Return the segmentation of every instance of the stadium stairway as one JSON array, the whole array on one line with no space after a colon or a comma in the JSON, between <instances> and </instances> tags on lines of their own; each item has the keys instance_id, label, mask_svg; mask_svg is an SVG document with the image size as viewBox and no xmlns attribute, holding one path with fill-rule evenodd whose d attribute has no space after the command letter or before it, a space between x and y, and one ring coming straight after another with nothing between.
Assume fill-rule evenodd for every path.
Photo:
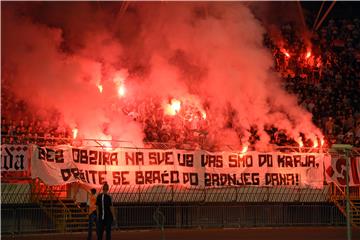
<instances>
[{"instance_id":1,"label":"stadium stairway","mask_svg":"<svg viewBox=\"0 0 360 240\"><path fill-rule=\"evenodd\" d=\"M351 222L352 226L360 228L360 187L352 188L351 187L350 194L350 210ZM330 198L332 202L333 202L342 213L345 217L347 217L346 208L346 192L344 188L345 187L341 187L334 183L332 183L331 189L332 189Z\"/></svg>"},{"instance_id":2,"label":"stadium stairway","mask_svg":"<svg viewBox=\"0 0 360 240\"><path fill-rule=\"evenodd\" d=\"M355 207L356 211L355 210L352 214L352 219L354 223L357 227L360 227L360 199L356 199L358 200L352 200Z\"/></svg>"},{"instance_id":3,"label":"stadium stairway","mask_svg":"<svg viewBox=\"0 0 360 240\"><path fill-rule=\"evenodd\" d=\"M39 179L35 179L32 184L32 193L33 201L37 203L43 210L50 219L51 219L55 226L57 231L62 232L76 232L83 231L87 230L88 226L88 215L85 207L82 207L72 199L66 197L66 193L64 194L64 186L48 186Z\"/></svg>"}]
</instances>

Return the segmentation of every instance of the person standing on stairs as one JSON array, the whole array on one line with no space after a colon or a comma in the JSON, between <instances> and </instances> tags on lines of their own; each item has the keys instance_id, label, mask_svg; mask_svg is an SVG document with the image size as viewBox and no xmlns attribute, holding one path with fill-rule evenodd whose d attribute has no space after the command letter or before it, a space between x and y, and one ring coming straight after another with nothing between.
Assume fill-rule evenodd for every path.
<instances>
[{"instance_id":1,"label":"person standing on stairs","mask_svg":"<svg viewBox=\"0 0 360 240\"><path fill-rule=\"evenodd\" d=\"M92 240L92 233L93 225L96 221L97 217L96 196L96 189L94 188L93 187L90 191L90 192L87 204L88 206L88 212L89 216L88 223L88 240Z\"/></svg>"}]
</instances>

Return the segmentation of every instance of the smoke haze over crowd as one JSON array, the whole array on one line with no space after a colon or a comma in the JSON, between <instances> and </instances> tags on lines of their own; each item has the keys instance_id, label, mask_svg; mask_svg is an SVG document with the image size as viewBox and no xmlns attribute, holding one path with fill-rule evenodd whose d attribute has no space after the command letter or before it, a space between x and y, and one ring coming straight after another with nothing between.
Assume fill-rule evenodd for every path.
<instances>
[{"instance_id":1,"label":"smoke haze over crowd","mask_svg":"<svg viewBox=\"0 0 360 240\"><path fill-rule=\"evenodd\" d=\"M34 112L43 112L46 116L46 109L56 108L62 115L64 123L79 130L79 136L86 138L128 140L139 146L144 138L143 127L140 123L125 115L117 107L128 101L136 100L144 102L156 99L162 102L164 107L172 99L177 99L181 102L189 101L205 113L210 125L210 136L214 136L214 141L231 143L235 145L246 144L249 134L247 130L253 125L257 126L260 137L259 145L265 145L269 140L263 128L270 125L286 130L288 135L297 140L301 131L309 138L322 137L321 132L312 123L311 114L297 105L296 97L285 92L281 85L280 79L272 69L273 62L271 54L263 45L263 36L265 29L262 24L243 3L145 3L131 2L125 14L120 11L121 2L85 3L21 3L3 3L2 30L2 66L10 66L14 73L9 79L11 89L16 96L30 104ZM233 112L233 128L223 128L228 119L227 111ZM243 132L243 139L238 138L234 128L239 129Z\"/></svg>"}]
</instances>

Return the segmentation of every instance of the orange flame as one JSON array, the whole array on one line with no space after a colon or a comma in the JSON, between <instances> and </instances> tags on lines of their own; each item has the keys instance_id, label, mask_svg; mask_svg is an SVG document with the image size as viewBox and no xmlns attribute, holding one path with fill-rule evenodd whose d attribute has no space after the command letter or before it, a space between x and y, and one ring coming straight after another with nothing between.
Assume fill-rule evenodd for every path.
<instances>
[{"instance_id":1,"label":"orange flame","mask_svg":"<svg viewBox=\"0 0 360 240\"><path fill-rule=\"evenodd\" d=\"M125 85L125 79L126 81L124 73L120 72L118 72L115 76L113 80L113 81L115 84L117 88L117 92L119 97L124 97L125 95L125 90L126 92Z\"/></svg>"},{"instance_id":2,"label":"orange flame","mask_svg":"<svg viewBox=\"0 0 360 240\"><path fill-rule=\"evenodd\" d=\"M306 59L310 58L311 54L311 51L308 51L306 55Z\"/></svg>"},{"instance_id":3,"label":"orange flame","mask_svg":"<svg viewBox=\"0 0 360 240\"><path fill-rule=\"evenodd\" d=\"M78 134L78 130L76 127L72 129L73 135L73 139L76 139Z\"/></svg>"},{"instance_id":4,"label":"orange flame","mask_svg":"<svg viewBox=\"0 0 360 240\"><path fill-rule=\"evenodd\" d=\"M98 84L98 86L97 86L100 93L104 92L103 91L103 87L102 84Z\"/></svg>"},{"instance_id":5,"label":"orange flame","mask_svg":"<svg viewBox=\"0 0 360 240\"><path fill-rule=\"evenodd\" d=\"M203 119L206 119L207 117L207 115L205 111L203 111L201 112Z\"/></svg>"},{"instance_id":6,"label":"orange flame","mask_svg":"<svg viewBox=\"0 0 360 240\"><path fill-rule=\"evenodd\" d=\"M246 146L244 146L241 152L243 154L245 154L247 152L248 148L247 144Z\"/></svg>"},{"instance_id":7,"label":"orange flame","mask_svg":"<svg viewBox=\"0 0 360 240\"><path fill-rule=\"evenodd\" d=\"M282 49L282 53L288 58L290 58L290 54L286 51L288 50Z\"/></svg>"},{"instance_id":8,"label":"orange flame","mask_svg":"<svg viewBox=\"0 0 360 240\"><path fill-rule=\"evenodd\" d=\"M125 87L123 83L119 86L118 90L118 94L120 97L124 97L125 95Z\"/></svg>"},{"instance_id":9,"label":"orange flame","mask_svg":"<svg viewBox=\"0 0 360 240\"><path fill-rule=\"evenodd\" d=\"M175 112L179 112L181 107L181 102L179 100L173 99L171 102L171 107Z\"/></svg>"},{"instance_id":10,"label":"orange flame","mask_svg":"<svg viewBox=\"0 0 360 240\"><path fill-rule=\"evenodd\" d=\"M240 154L240 157L243 157L246 153L248 150L248 145L244 145L246 146L243 146L243 148Z\"/></svg>"},{"instance_id":11,"label":"orange flame","mask_svg":"<svg viewBox=\"0 0 360 240\"><path fill-rule=\"evenodd\" d=\"M181 103L180 101L176 99L172 99L170 104L166 104L165 108L164 109L165 114L168 115L174 116L175 115L180 111L181 107Z\"/></svg>"},{"instance_id":12,"label":"orange flame","mask_svg":"<svg viewBox=\"0 0 360 240\"><path fill-rule=\"evenodd\" d=\"M316 139L314 139L313 144L313 148L317 148L318 146L318 140Z\"/></svg>"},{"instance_id":13,"label":"orange flame","mask_svg":"<svg viewBox=\"0 0 360 240\"><path fill-rule=\"evenodd\" d=\"M324 144L325 143L324 138L322 138L321 137L320 142L322 148Z\"/></svg>"},{"instance_id":14,"label":"orange flame","mask_svg":"<svg viewBox=\"0 0 360 240\"><path fill-rule=\"evenodd\" d=\"M301 137L300 137L296 140L299 145L299 147L303 147L304 145Z\"/></svg>"}]
</instances>

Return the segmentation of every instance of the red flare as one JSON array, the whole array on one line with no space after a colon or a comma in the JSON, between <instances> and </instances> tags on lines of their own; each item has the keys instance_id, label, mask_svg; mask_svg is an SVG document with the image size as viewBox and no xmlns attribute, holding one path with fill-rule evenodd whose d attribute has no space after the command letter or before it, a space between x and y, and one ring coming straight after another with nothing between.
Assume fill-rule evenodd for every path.
<instances>
[{"instance_id":1,"label":"red flare","mask_svg":"<svg viewBox=\"0 0 360 240\"><path fill-rule=\"evenodd\" d=\"M102 84L98 84L98 86L97 86L100 93L104 92L103 91L103 87Z\"/></svg>"},{"instance_id":2,"label":"red flare","mask_svg":"<svg viewBox=\"0 0 360 240\"><path fill-rule=\"evenodd\" d=\"M321 138L320 142L322 148L325 142L323 138Z\"/></svg>"},{"instance_id":3,"label":"red flare","mask_svg":"<svg viewBox=\"0 0 360 240\"><path fill-rule=\"evenodd\" d=\"M241 152L243 154L245 154L247 152L248 148L247 144L246 146L244 146Z\"/></svg>"},{"instance_id":4,"label":"red flare","mask_svg":"<svg viewBox=\"0 0 360 240\"><path fill-rule=\"evenodd\" d=\"M173 99L171 102L171 107L175 112L179 112L181 107L181 102L179 100Z\"/></svg>"},{"instance_id":5,"label":"red flare","mask_svg":"<svg viewBox=\"0 0 360 240\"><path fill-rule=\"evenodd\" d=\"M125 90L126 92L125 85L125 79L126 81L124 74L120 73L119 73L114 77L113 82L114 82L116 87L117 87L117 92L119 97L124 97L125 95Z\"/></svg>"},{"instance_id":6,"label":"red flare","mask_svg":"<svg viewBox=\"0 0 360 240\"><path fill-rule=\"evenodd\" d=\"M318 141L319 140L315 139L313 141L313 148L317 148L318 146Z\"/></svg>"},{"instance_id":7,"label":"red flare","mask_svg":"<svg viewBox=\"0 0 360 240\"><path fill-rule=\"evenodd\" d=\"M290 54L286 51L288 50L282 49L282 53L288 58L290 58Z\"/></svg>"},{"instance_id":8,"label":"red flare","mask_svg":"<svg viewBox=\"0 0 360 240\"><path fill-rule=\"evenodd\" d=\"M297 140L297 142L299 145L299 147L303 147L304 145L300 136Z\"/></svg>"},{"instance_id":9,"label":"red flare","mask_svg":"<svg viewBox=\"0 0 360 240\"><path fill-rule=\"evenodd\" d=\"M311 56L311 51L308 51L306 55L306 59L309 59Z\"/></svg>"},{"instance_id":10,"label":"red flare","mask_svg":"<svg viewBox=\"0 0 360 240\"><path fill-rule=\"evenodd\" d=\"M76 139L78 134L78 130L76 127L72 129L73 135L73 139Z\"/></svg>"},{"instance_id":11,"label":"red flare","mask_svg":"<svg viewBox=\"0 0 360 240\"><path fill-rule=\"evenodd\" d=\"M243 146L243 148L240 154L240 157L243 157L246 153L248 149L248 145L244 145L246 146Z\"/></svg>"},{"instance_id":12,"label":"red flare","mask_svg":"<svg viewBox=\"0 0 360 240\"><path fill-rule=\"evenodd\" d=\"M181 107L181 103L180 101L176 99L172 99L170 104L166 104L164 111L166 115L170 115L173 116L175 115L180 111Z\"/></svg>"},{"instance_id":13,"label":"red flare","mask_svg":"<svg viewBox=\"0 0 360 240\"><path fill-rule=\"evenodd\" d=\"M118 94L120 97L124 97L125 95L125 88L124 84L121 84L118 89Z\"/></svg>"},{"instance_id":14,"label":"red flare","mask_svg":"<svg viewBox=\"0 0 360 240\"><path fill-rule=\"evenodd\" d=\"M205 119L207 118L206 112L205 111L201 111L203 112L201 113L204 120Z\"/></svg>"}]
</instances>

